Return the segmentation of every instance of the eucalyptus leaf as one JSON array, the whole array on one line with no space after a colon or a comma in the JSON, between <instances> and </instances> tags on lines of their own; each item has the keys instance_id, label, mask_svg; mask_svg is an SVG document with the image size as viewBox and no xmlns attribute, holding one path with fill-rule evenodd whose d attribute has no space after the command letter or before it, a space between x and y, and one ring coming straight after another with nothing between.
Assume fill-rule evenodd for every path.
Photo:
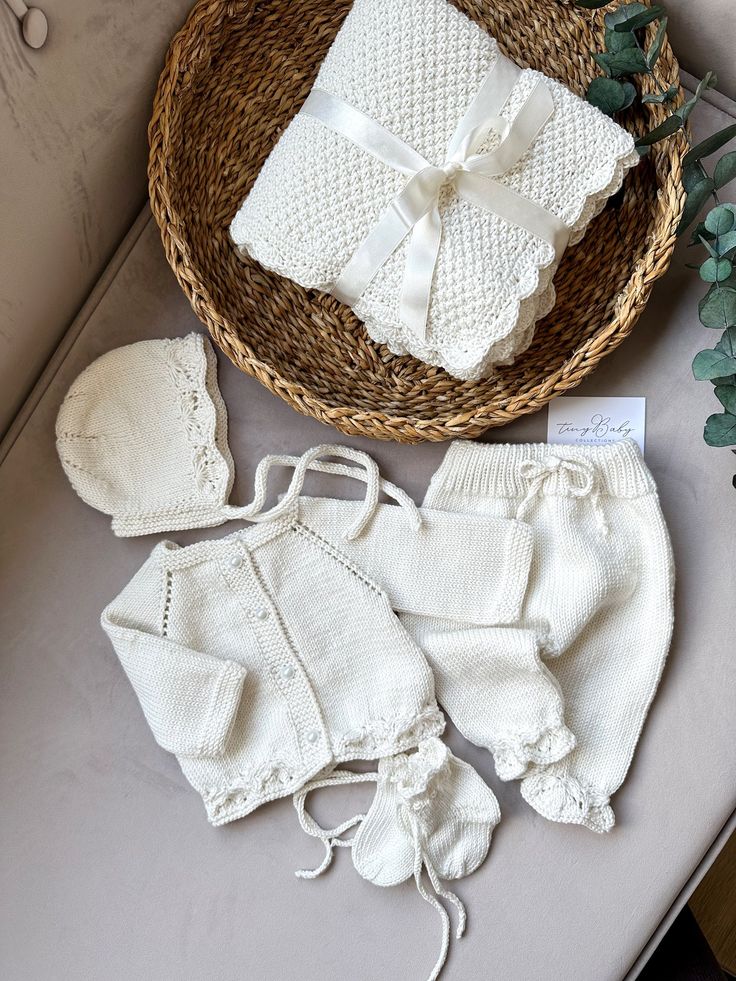
<instances>
[{"instance_id":1,"label":"eucalyptus leaf","mask_svg":"<svg viewBox=\"0 0 736 981\"><path fill-rule=\"evenodd\" d=\"M634 13L623 21L619 22L613 27L618 32L638 30L646 26L650 23L664 16L665 12L664 7L655 5L642 11ZM627 10L639 4L632 4L628 7L622 9Z\"/></svg>"},{"instance_id":2,"label":"eucalyptus leaf","mask_svg":"<svg viewBox=\"0 0 736 981\"><path fill-rule=\"evenodd\" d=\"M642 96L642 104L664 104L673 101L677 96L679 92L678 86L672 85L663 93L650 93Z\"/></svg>"},{"instance_id":3,"label":"eucalyptus leaf","mask_svg":"<svg viewBox=\"0 0 736 981\"><path fill-rule=\"evenodd\" d=\"M705 327L724 330L728 327L736 325L736 290L722 288L713 290L699 303L699 314L701 322Z\"/></svg>"},{"instance_id":4,"label":"eucalyptus leaf","mask_svg":"<svg viewBox=\"0 0 736 981\"><path fill-rule=\"evenodd\" d=\"M705 260L700 269L700 276L703 281L710 283L721 283L728 279L733 270L732 264L729 260L723 259L715 259L711 257Z\"/></svg>"},{"instance_id":5,"label":"eucalyptus leaf","mask_svg":"<svg viewBox=\"0 0 736 981\"><path fill-rule=\"evenodd\" d=\"M716 344L714 349L718 352L730 358L736 358L736 326L726 329L720 339Z\"/></svg>"},{"instance_id":6,"label":"eucalyptus leaf","mask_svg":"<svg viewBox=\"0 0 736 981\"><path fill-rule=\"evenodd\" d=\"M604 72L607 77L611 77L612 73L608 63L609 55L605 53L594 53L592 55L594 61Z\"/></svg>"},{"instance_id":7,"label":"eucalyptus leaf","mask_svg":"<svg viewBox=\"0 0 736 981\"><path fill-rule=\"evenodd\" d=\"M731 151L723 156L716 165L714 173L714 181L716 188L722 188L732 180L736 178L736 151Z\"/></svg>"},{"instance_id":8,"label":"eucalyptus leaf","mask_svg":"<svg viewBox=\"0 0 736 981\"><path fill-rule=\"evenodd\" d=\"M606 27L612 30L619 24L622 24L639 14L646 12L649 9L644 4L637 2L633 2L619 7L605 15L604 19L604 23Z\"/></svg>"},{"instance_id":9,"label":"eucalyptus leaf","mask_svg":"<svg viewBox=\"0 0 736 981\"><path fill-rule=\"evenodd\" d=\"M695 93L695 97L698 101L706 91L713 88L717 85L718 79L716 73L712 71L708 71L698 84Z\"/></svg>"},{"instance_id":10,"label":"eucalyptus leaf","mask_svg":"<svg viewBox=\"0 0 736 981\"><path fill-rule=\"evenodd\" d=\"M683 167L687 167L693 163L707 157L718 150L732 140L736 135L736 124L732 124L702 141L690 150L683 159Z\"/></svg>"},{"instance_id":11,"label":"eucalyptus leaf","mask_svg":"<svg viewBox=\"0 0 736 981\"><path fill-rule=\"evenodd\" d=\"M684 207L683 212L677 233L678 235L685 231L698 215L714 188L713 182L710 178L706 178L694 187L689 193Z\"/></svg>"},{"instance_id":12,"label":"eucalyptus leaf","mask_svg":"<svg viewBox=\"0 0 736 981\"><path fill-rule=\"evenodd\" d=\"M605 48L607 52L613 54L628 49L637 47L636 39L631 32L621 33L606 27L604 39Z\"/></svg>"},{"instance_id":13,"label":"eucalyptus leaf","mask_svg":"<svg viewBox=\"0 0 736 981\"><path fill-rule=\"evenodd\" d=\"M715 394L728 413L736 415L736 387L729 385L718 385L715 389Z\"/></svg>"},{"instance_id":14,"label":"eucalyptus leaf","mask_svg":"<svg viewBox=\"0 0 736 981\"><path fill-rule=\"evenodd\" d=\"M696 98L692 98L682 104L676 111L683 123L687 122L690 115L693 110L697 105L699 100Z\"/></svg>"},{"instance_id":15,"label":"eucalyptus leaf","mask_svg":"<svg viewBox=\"0 0 736 981\"><path fill-rule=\"evenodd\" d=\"M706 249L712 258L717 259L719 258L719 254L716 249L714 244L703 236L701 236L700 242Z\"/></svg>"},{"instance_id":16,"label":"eucalyptus leaf","mask_svg":"<svg viewBox=\"0 0 736 981\"><path fill-rule=\"evenodd\" d=\"M695 357L692 364L693 375L698 380L708 380L736 372L736 358L730 357L719 351L712 349L708 349L698 353Z\"/></svg>"},{"instance_id":17,"label":"eucalyptus leaf","mask_svg":"<svg viewBox=\"0 0 736 981\"><path fill-rule=\"evenodd\" d=\"M588 102L595 106L607 115L611 116L624 107L626 100L626 93L622 83L614 79L601 77L597 77L592 80L588 88L586 96Z\"/></svg>"},{"instance_id":18,"label":"eucalyptus leaf","mask_svg":"<svg viewBox=\"0 0 736 981\"><path fill-rule=\"evenodd\" d=\"M612 76L628 75L648 72L648 67L644 53L638 48L628 48L618 52L605 55L605 62Z\"/></svg>"},{"instance_id":19,"label":"eucalyptus leaf","mask_svg":"<svg viewBox=\"0 0 736 981\"><path fill-rule=\"evenodd\" d=\"M703 180L708 179L708 175L699 161L683 170L682 182L685 189L689 194L693 188Z\"/></svg>"},{"instance_id":20,"label":"eucalyptus leaf","mask_svg":"<svg viewBox=\"0 0 736 981\"><path fill-rule=\"evenodd\" d=\"M715 238L707 230L704 222L699 222L692 233L688 246L690 247L701 243L701 238L710 239Z\"/></svg>"},{"instance_id":21,"label":"eucalyptus leaf","mask_svg":"<svg viewBox=\"0 0 736 981\"><path fill-rule=\"evenodd\" d=\"M732 386L736 386L736 374L732 375L726 376L709 380L716 387Z\"/></svg>"},{"instance_id":22,"label":"eucalyptus leaf","mask_svg":"<svg viewBox=\"0 0 736 981\"><path fill-rule=\"evenodd\" d=\"M707 419L704 431L704 439L707 444L714 447L723 447L736 445L736 416L728 412L712 415Z\"/></svg>"},{"instance_id":23,"label":"eucalyptus leaf","mask_svg":"<svg viewBox=\"0 0 736 981\"><path fill-rule=\"evenodd\" d=\"M659 25L652 43L647 52L646 59L650 69L654 67L660 56L666 32L668 21L667 17L663 16L660 21ZM676 92L677 88L672 86Z\"/></svg>"},{"instance_id":24,"label":"eucalyptus leaf","mask_svg":"<svg viewBox=\"0 0 736 981\"><path fill-rule=\"evenodd\" d=\"M732 229L736 220L731 210L722 205L718 205L710 211L706 217L705 222L706 229L717 236L724 235Z\"/></svg>"},{"instance_id":25,"label":"eucalyptus leaf","mask_svg":"<svg viewBox=\"0 0 736 981\"><path fill-rule=\"evenodd\" d=\"M685 102L677 111L683 122L687 121L690 115L701 99L704 92L712 87L716 84L717 78L714 72L708 72L699 83L693 97Z\"/></svg>"},{"instance_id":26,"label":"eucalyptus leaf","mask_svg":"<svg viewBox=\"0 0 736 981\"><path fill-rule=\"evenodd\" d=\"M728 234L719 237L717 244L717 249L720 256L723 257L732 258L732 254L736 246L736 229L732 229Z\"/></svg>"},{"instance_id":27,"label":"eucalyptus leaf","mask_svg":"<svg viewBox=\"0 0 736 981\"><path fill-rule=\"evenodd\" d=\"M630 108L637 96L637 89L630 81L626 81L622 83L624 91L625 99L622 109Z\"/></svg>"},{"instance_id":28,"label":"eucalyptus leaf","mask_svg":"<svg viewBox=\"0 0 736 981\"><path fill-rule=\"evenodd\" d=\"M677 132L681 127L681 121L677 115L671 115L660 124L648 133L640 137L636 142L635 146L649 146Z\"/></svg>"}]
</instances>

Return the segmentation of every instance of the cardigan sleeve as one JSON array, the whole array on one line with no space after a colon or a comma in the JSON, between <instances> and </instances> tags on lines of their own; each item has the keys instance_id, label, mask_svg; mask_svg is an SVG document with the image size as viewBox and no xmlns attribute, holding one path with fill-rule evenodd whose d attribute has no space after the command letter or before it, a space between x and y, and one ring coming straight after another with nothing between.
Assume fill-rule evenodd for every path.
<instances>
[{"instance_id":1,"label":"cardigan sleeve","mask_svg":"<svg viewBox=\"0 0 736 981\"><path fill-rule=\"evenodd\" d=\"M165 636L163 609L166 584L158 547L123 592L103 612L101 622L137 695L147 721L159 746L179 756L200 757L220 755L224 752L239 703L246 673L245 668L237 662L194 650L173 641Z\"/></svg>"},{"instance_id":2,"label":"cardigan sleeve","mask_svg":"<svg viewBox=\"0 0 736 981\"><path fill-rule=\"evenodd\" d=\"M421 524L418 529L413 528L402 507L379 503L367 527L355 539L345 540L345 533L353 524L361 506L355 502L302 496L299 500L299 521L333 544L384 589L395 612L438 617L470 623L495 626L518 620L526 591L533 551L533 538L530 526L517 520L473 514L459 514L420 508Z\"/></svg>"}]
</instances>

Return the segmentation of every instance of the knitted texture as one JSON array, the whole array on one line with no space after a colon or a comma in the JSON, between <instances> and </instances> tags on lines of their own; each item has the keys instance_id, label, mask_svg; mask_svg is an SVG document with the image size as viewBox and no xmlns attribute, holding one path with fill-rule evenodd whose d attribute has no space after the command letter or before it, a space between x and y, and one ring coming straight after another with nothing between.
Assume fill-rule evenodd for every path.
<instances>
[{"instance_id":1,"label":"knitted texture","mask_svg":"<svg viewBox=\"0 0 736 981\"><path fill-rule=\"evenodd\" d=\"M356 502L301 496L298 502L298 518L329 541L335 542L372 578L382 585L395 612L451 617L472 624L510 624L519 617L526 589L533 550L533 538L530 527L522 522L496 519L478 515L458 515L424 508L418 509L423 523L416 532L409 526L401 508L386 504L378 505L367 528L353 540L345 541L345 533L355 520L360 508Z\"/></svg>"},{"instance_id":2,"label":"knitted texture","mask_svg":"<svg viewBox=\"0 0 736 981\"><path fill-rule=\"evenodd\" d=\"M341 761L380 758L416 747L422 739L441 733L445 722L435 702L432 674L422 654L401 625L382 590L334 547L288 515L221 539L180 548L168 541L160 544L124 591L103 613L102 623L140 700L144 712L158 744L177 755L185 775L204 800L210 822L219 825L245 815L266 801L293 793L317 773Z\"/></svg>"},{"instance_id":3,"label":"knitted texture","mask_svg":"<svg viewBox=\"0 0 736 981\"><path fill-rule=\"evenodd\" d=\"M354 866L361 876L381 886L391 886L405 881L413 875L420 895L439 912L442 922L442 942L439 955L428 981L436 981L445 963L450 943L450 919L438 896L454 905L458 915L456 937L463 937L466 923L465 907L456 895L443 887L439 880L462 878L478 868L488 854L493 830L500 820L500 810L495 796L471 766L456 758L437 737L423 742L414 754L402 754L381 760L378 769L378 786L374 800L354 839L352 850ZM421 882L424 868L436 895L428 893Z\"/></svg>"},{"instance_id":4,"label":"knitted texture","mask_svg":"<svg viewBox=\"0 0 736 981\"><path fill-rule=\"evenodd\" d=\"M565 699L565 719L578 740L575 749L559 761L547 765L533 758L521 785L522 796L540 813L551 820L607 831L615 824L609 799L624 781L663 667L672 634L674 570L670 543L653 480L634 441L626 440L606 446L490 445L453 443L430 485L424 504L463 513L524 517L534 532L535 546L528 589L517 628L519 637L546 657ZM498 661L497 649L507 648L507 637L496 627L475 631L476 645L469 651L464 631L448 621L423 627L419 617L405 623L424 649L435 672L438 697L460 729L467 728L467 714L479 711L455 689L464 669L472 677L474 660L485 647L487 677L492 683L486 703L487 711L518 718L520 727L528 726L528 701L516 699L524 685L509 686L509 655ZM520 662L518 678L526 679Z\"/></svg>"},{"instance_id":5,"label":"knitted texture","mask_svg":"<svg viewBox=\"0 0 736 981\"><path fill-rule=\"evenodd\" d=\"M352 849L354 867L362 877L382 887L398 885L413 876L420 896L437 910L443 924L440 952L427 981L436 981L446 961L450 943L450 917L440 898L454 906L457 913L456 938L462 938L466 924L466 910L458 897L443 886L440 880L460 878L474 872L484 860L489 850L492 833L500 818L500 810L495 796L471 766L455 757L439 738L432 737L422 741L414 753L401 753L379 760L378 772L357 772L339 769L306 784L293 798L302 829L308 834L322 840L326 852L318 868L296 872L298 877L311 879L320 875L330 866L336 847ZM367 815L358 814L329 829L320 827L306 809L306 796L313 791L326 787L376 780L377 790ZM342 836L357 825L359 829L351 840ZM433 891L426 890L423 880L425 870Z\"/></svg>"},{"instance_id":6,"label":"knitted texture","mask_svg":"<svg viewBox=\"0 0 736 981\"><path fill-rule=\"evenodd\" d=\"M464 200L448 184L441 194L442 241L434 278L426 341L421 341L400 322L399 304L406 257L406 240L387 261L353 308L372 338L399 354L409 353L463 380L487 375L495 364L509 364L531 341L534 325L554 304L553 276L556 268L552 247L528 232ZM499 55L496 41L444 0L356 0L322 65L315 86L345 100L383 125L434 165L443 164L450 137ZM274 148L230 228L235 244L265 266L309 288L328 290L407 179L310 116L297 113ZM631 136L598 110L539 72L524 70L501 113L511 123L536 82L543 79L554 101L554 113L528 153L499 181L562 219L571 230L570 242L575 244L638 159ZM499 141L494 133L479 150L491 150Z\"/></svg>"},{"instance_id":7,"label":"knitted texture","mask_svg":"<svg viewBox=\"0 0 736 981\"><path fill-rule=\"evenodd\" d=\"M527 588L527 575L534 552L531 530L523 521L508 521L506 526L474 525L483 514L462 514L468 524L449 529L438 506L420 508L426 542L434 544L432 564L414 560L412 569L405 567L407 556L397 536L387 535L384 515L376 515L374 529L352 541L342 541L344 531L356 517L358 504L302 497L299 502L299 517L330 541L341 541L344 551L384 587L408 631L427 656L433 668L438 699L465 738L492 751L498 775L505 781L523 776L530 763L546 763L559 760L574 746L575 738L565 724L563 700L557 682L540 659L539 645L533 633L519 627ZM490 550L486 562L477 555L485 549ZM439 583L443 597L438 601L435 597ZM398 512L398 508L386 506L385 511ZM441 648L441 662L434 655Z\"/></svg>"},{"instance_id":8,"label":"knitted texture","mask_svg":"<svg viewBox=\"0 0 736 981\"><path fill-rule=\"evenodd\" d=\"M114 534L128 536L209 526L226 521L223 511L233 482L234 468L227 442L227 412L216 382L217 362L210 343L201 335L192 333L182 338L149 340L118 348L101 356L79 375L70 388L60 408L56 425L57 449L66 474L80 497L93 507L111 516Z\"/></svg>"},{"instance_id":9,"label":"knitted texture","mask_svg":"<svg viewBox=\"0 0 736 981\"><path fill-rule=\"evenodd\" d=\"M354 839L352 853L354 865L361 876L381 886L393 886L410 878L415 870L418 850L440 879L458 879L475 871L485 858L489 849L493 830L500 820L500 810L494 794L471 766L455 757L441 740L434 738L423 742L415 753L397 755L380 761L378 769L378 788L371 806Z\"/></svg>"}]
</instances>

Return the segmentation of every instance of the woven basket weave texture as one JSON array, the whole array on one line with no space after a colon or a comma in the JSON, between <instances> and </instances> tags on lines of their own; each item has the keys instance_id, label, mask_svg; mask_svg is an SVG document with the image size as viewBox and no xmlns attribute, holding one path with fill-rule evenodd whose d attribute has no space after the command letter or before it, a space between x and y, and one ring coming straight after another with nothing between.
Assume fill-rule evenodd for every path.
<instances>
[{"instance_id":1,"label":"woven basket weave texture","mask_svg":"<svg viewBox=\"0 0 736 981\"><path fill-rule=\"evenodd\" d=\"M329 296L302 288L237 255L228 235L228 227L276 140L308 94L320 64L349 9L349 0L198 1L181 31L173 38L159 83L150 128L149 189L153 213L161 231L167 258L194 311L222 350L237 365L298 410L349 434L407 442L472 437L543 407L549 400L575 387L634 328L655 283L668 269L684 198L681 180L682 136L660 143L628 176L622 192L591 225L582 243L567 252L554 279L558 300L551 314L538 324L534 343L514 364L481 381L461 382L410 357L397 357L371 341L351 311ZM543 71L582 95L598 70L590 52L603 49L604 13L580 9L569 0L452 0L458 8L498 39L502 51L521 66ZM627 112L620 122L637 135L652 129L667 113L653 103ZM679 84L679 67L666 41L656 71L662 85ZM643 91L655 91L652 79L643 78Z\"/></svg>"}]
</instances>

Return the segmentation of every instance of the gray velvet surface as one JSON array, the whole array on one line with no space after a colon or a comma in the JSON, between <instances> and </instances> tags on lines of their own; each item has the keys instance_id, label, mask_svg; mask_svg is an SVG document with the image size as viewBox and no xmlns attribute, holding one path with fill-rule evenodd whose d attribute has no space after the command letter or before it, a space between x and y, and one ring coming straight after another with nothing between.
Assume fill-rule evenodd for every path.
<instances>
[{"instance_id":1,"label":"gray velvet surface","mask_svg":"<svg viewBox=\"0 0 736 981\"><path fill-rule=\"evenodd\" d=\"M199 327L165 262L157 232L151 221L104 293L0 467L0 634L2 641L0 768L3 786L0 968L5 979L32 981L41 978L172 981L282 981L424 979L434 960L439 939L438 920L410 885L384 891L359 879L344 851L318 882L297 881L292 870L319 861L319 846L301 833L289 801L277 802L226 828L213 829L173 758L157 747L98 620L101 608L130 578L157 539L115 540L107 518L82 504L68 485L54 453L53 430L57 408L70 382L96 355L140 338L183 334ZM516 786L499 784L488 755L451 734L452 748L476 766L498 795L504 816L484 867L456 887L469 909L469 932L452 948L446 979L496 978L512 981L615 981L623 977L734 807L735 667L734 653L733 455L704 446L699 432L714 403L709 386L692 381L688 362L710 335L696 324L698 285L680 253L633 335L577 392L648 396L648 461L658 483L673 539L678 571L676 634L671 654L628 780L614 800L618 826L607 836L547 823L522 803ZM386 474L419 499L446 448L441 445L402 446L348 439L298 414L221 358L220 381L230 414L230 438L238 474L233 500L248 500L255 464L266 451L298 451L323 441L350 442L374 453ZM322 820L342 818L366 806L370 791L362 787L323 794L314 809ZM545 437L545 412L488 435L490 439L522 441ZM182 543L228 531L170 535ZM338 496L355 490L337 480L328 486Z\"/></svg>"},{"instance_id":2,"label":"gray velvet surface","mask_svg":"<svg viewBox=\"0 0 736 981\"><path fill-rule=\"evenodd\" d=\"M439 943L438 919L410 884L384 891L360 879L343 851L325 877L314 882L297 881L292 870L320 861L320 847L301 833L289 801L276 802L225 828L213 829L173 758L157 748L130 687L98 622L100 611L137 570L157 539L115 540L107 518L82 504L66 481L55 454L53 432L57 408L71 381L95 356L141 338L178 335L200 328L165 262L157 230L150 220L124 259L94 294L49 377L16 428L0 469L0 768L3 800L0 823L0 976L11 981L326 981L402 981L427 977ZM451 747L475 766L499 796L503 815L486 865L456 888L470 910L467 936L453 946L446 981L618 981L623 978L732 812L736 799L734 533L736 456L702 443L702 423L716 405L710 385L692 381L689 364L695 353L716 339L697 323L697 299L703 290L682 246L633 334L574 394L645 395L648 400L647 456L672 534L678 573L676 630L671 654L628 779L613 801L619 824L607 837L546 822L521 801L517 786L498 783L489 756L450 733ZM420 499L446 448L442 445L405 446L349 439L295 412L220 357L220 381L230 414L230 439L238 474L233 501L249 500L255 465L266 452L297 452L323 441L351 442L374 454L386 475ZM367 806L370 790L353 786L315 799L316 817L334 821ZM521 441L544 439L545 411L487 435L490 440ZM705 106L697 125L706 133L728 122L726 113ZM348 482L313 480L309 489L347 496L356 492ZM227 533L227 528L171 536L182 543Z\"/></svg>"},{"instance_id":3,"label":"gray velvet surface","mask_svg":"<svg viewBox=\"0 0 736 981\"><path fill-rule=\"evenodd\" d=\"M0 1L0 286L0 434L4 431L143 205L146 192L147 129L155 86L170 38L184 20L192 0L166 0L165 4L142 0L34 0L49 20L49 38L41 50L33 50L22 42L19 22L5 3Z\"/></svg>"},{"instance_id":4,"label":"gray velvet surface","mask_svg":"<svg viewBox=\"0 0 736 981\"><path fill-rule=\"evenodd\" d=\"M146 198L146 132L155 85L169 40L189 12L192 0L167 0L166 4L137 0L35 0L49 17L49 38L42 50L34 51L22 43L19 23L5 3L0 2L0 209L3 233L0 237L0 435L5 430ZM685 69L700 77L709 67L718 70L721 92L735 98L733 0L667 0L672 41Z\"/></svg>"}]
</instances>

